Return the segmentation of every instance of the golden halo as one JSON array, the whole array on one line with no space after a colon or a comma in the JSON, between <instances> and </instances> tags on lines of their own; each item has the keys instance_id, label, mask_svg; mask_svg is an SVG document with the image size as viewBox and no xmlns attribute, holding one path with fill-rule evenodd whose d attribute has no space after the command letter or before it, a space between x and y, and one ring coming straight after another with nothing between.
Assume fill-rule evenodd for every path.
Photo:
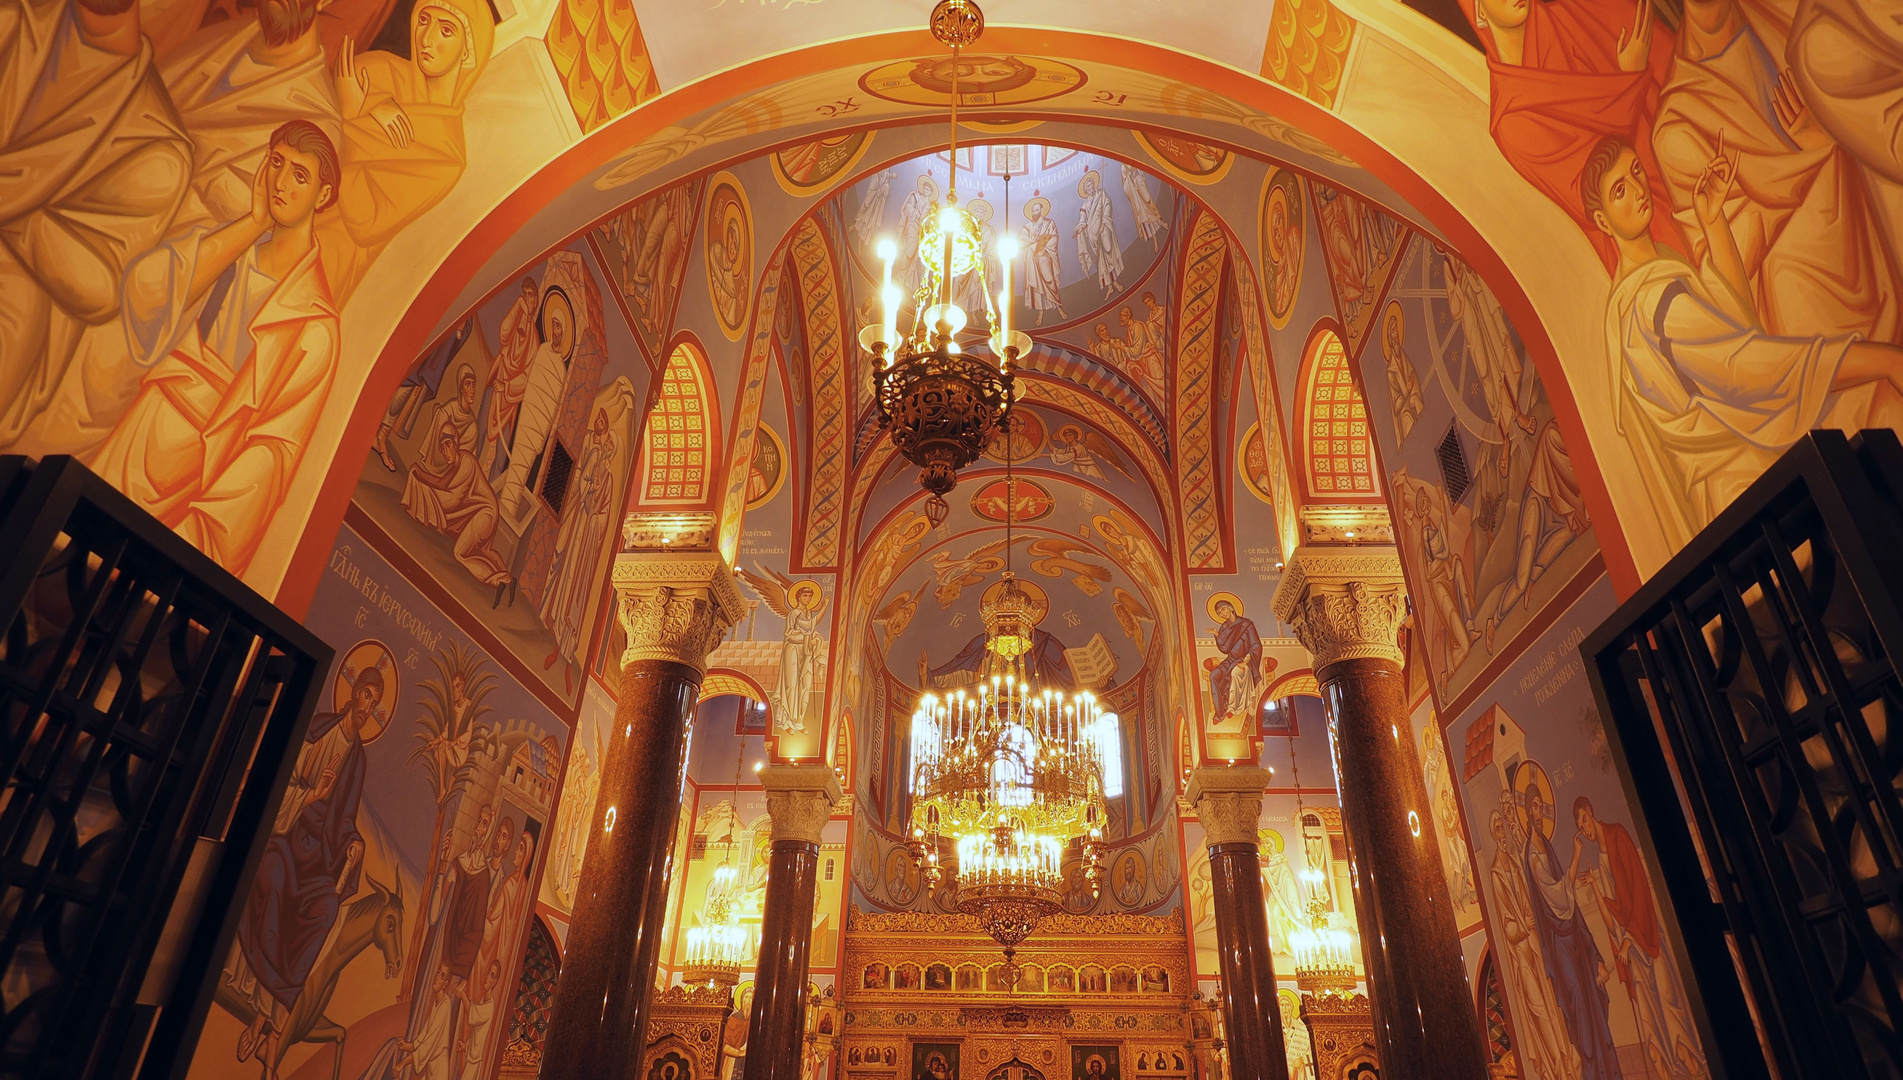
<instances>
[{"instance_id":1,"label":"golden halo","mask_svg":"<svg viewBox=\"0 0 1903 1080\"><path fill-rule=\"evenodd\" d=\"M1212 619L1217 617L1215 611L1216 603L1227 600L1232 605L1237 618L1244 616L1244 604L1234 593L1225 591L1212 594L1206 604L1206 610Z\"/></svg>"},{"instance_id":2,"label":"golden halo","mask_svg":"<svg viewBox=\"0 0 1903 1080\"><path fill-rule=\"evenodd\" d=\"M1074 444L1082 439L1083 435L1080 425L1074 424L1065 424L1058 428L1054 441L1060 441L1066 445Z\"/></svg>"},{"instance_id":3,"label":"golden halo","mask_svg":"<svg viewBox=\"0 0 1903 1080\"><path fill-rule=\"evenodd\" d=\"M1025 204L1023 212L1028 220L1035 220L1049 216L1052 206L1048 198L1040 196L1035 196ZM1041 207L1041 212L1035 216L1031 212L1033 207Z\"/></svg>"},{"instance_id":4,"label":"golden halo","mask_svg":"<svg viewBox=\"0 0 1903 1080\"><path fill-rule=\"evenodd\" d=\"M1077 191L1080 196L1088 197L1089 193L1086 188L1094 178L1097 188L1102 187L1102 176L1096 169L1086 169L1079 181Z\"/></svg>"},{"instance_id":5,"label":"golden halo","mask_svg":"<svg viewBox=\"0 0 1903 1080\"><path fill-rule=\"evenodd\" d=\"M383 678L383 693L373 714L374 723L365 723L360 732L360 742L370 744L388 728L392 712L400 690L400 675L392 649L376 639L366 639L353 646L344 656L337 672L333 692L333 711L342 713L349 708L356 680L365 668L375 666Z\"/></svg>"},{"instance_id":6,"label":"golden halo","mask_svg":"<svg viewBox=\"0 0 1903 1080\"><path fill-rule=\"evenodd\" d=\"M824 604L823 591L817 583L808 580L796 583L788 592L788 601L791 606L811 611L819 610ZM802 601L802 596L810 596L810 602Z\"/></svg>"},{"instance_id":7,"label":"golden halo","mask_svg":"<svg viewBox=\"0 0 1903 1080\"><path fill-rule=\"evenodd\" d=\"M1404 334L1405 322L1404 311L1398 300L1391 300L1383 314L1383 334L1384 344L1390 331L1397 336Z\"/></svg>"},{"instance_id":8,"label":"golden halo","mask_svg":"<svg viewBox=\"0 0 1903 1080\"><path fill-rule=\"evenodd\" d=\"M988 223L995 214L995 209L989 201L981 197L973 199L966 203L966 208L975 220L981 223Z\"/></svg>"},{"instance_id":9,"label":"golden halo","mask_svg":"<svg viewBox=\"0 0 1903 1080\"><path fill-rule=\"evenodd\" d=\"M1531 760L1524 760L1517 766L1513 775L1512 786L1516 796L1514 811L1523 835L1530 837L1529 819L1530 809L1526 804L1528 793L1536 791L1546 810L1538 823L1543 837L1550 841L1554 832L1555 822L1554 793L1550 779L1543 767Z\"/></svg>"}]
</instances>

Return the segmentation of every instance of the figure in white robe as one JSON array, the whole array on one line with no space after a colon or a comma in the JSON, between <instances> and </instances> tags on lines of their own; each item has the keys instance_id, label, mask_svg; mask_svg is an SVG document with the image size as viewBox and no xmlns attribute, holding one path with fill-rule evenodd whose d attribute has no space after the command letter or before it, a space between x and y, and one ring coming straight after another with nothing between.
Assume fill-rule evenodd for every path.
<instances>
[{"instance_id":1,"label":"figure in white robe","mask_svg":"<svg viewBox=\"0 0 1903 1080\"><path fill-rule=\"evenodd\" d=\"M880 171L871 178L866 194L855 214L850 230L855 247L870 252L875 237L883 223L883 214L890 195L891 183L896 171L889 168Z\"/></svg>"},{"instance_id":2,"label":"figure in white robe","mask_svg":"<svg viewBox=\"0 0 1903 1080\"><path fill-rule=\"evenodd\" d=\"M919 177L914 188L901 203L899 214L898 256L894 268L894 280L900 284L907 302L915 295L923 280L924 267L918 256L919 241L925 217L934 211L939 195L936 183L930 173Z\"/></svg>"},{"instance_id":3,"label":"figure in white robe","mask_svg":"<svg viewBox=\"0 0 1903 1080\"><path fill-rule=\"evenodd\" d=\"M1055 310L1060 318L1067 318L1061 296L1061 264L1058 250L1059 232L1056 223L1050 218L1051 206L1049 199L1035 195L1025 206L1026 224L1019 229L1019 241L1024 261L1023 301L1034 311L1036 325L1042 326L1047 312Z\"/></svg>"},{"instance_id":4,"label":"figure in white robe","mask_svg":"<svg viewBox=\"0 0 1903 1080\"><path fill-rule=\"evenodd\" d=\"M455 996L451 991L448 970L440 967L432 983L430 1004L420 1024L413 1029L408 1038L399 1042L398 1047L409 1055L409 1067L412 1075L419 1080L452 1080L452 1042Z\"/></svg>"},{"instance_id":5,"label":"figure in white robe","mask_svg":"<svg viewBox=\"0 0 1903 1080\"><path fill-rule=\"evenodd\" d=\"M1155 200L1147 178L1142 171L1127 163L1120 163L1120 179L1122 188L1134 215L1139 238L1157 245L1157 237L1166 227L1165 219Z\"/></svg>"},{"instance_id":6,"label":"figure in white robe","mask_svg":"<svg viewBox=\"0 0 1903 1080\"><path fill-rule=\"evenodd\" d=\"M567 384L570 363L576 344L575 314L571 300L559 285L545 289L536 325L538 342L529 360L527 378L514 432L508 447L509 459L496 490L503 517L518 533L527 514L532 470L541 463L559 415Z\"/></svg>"},{"instance_id":7,"label":"figure in white robe","mask_svg":"<svg viewBox=\"0 0 1903 1080\"><path fill-rule=\"evenodd\" d=\"M124 319L135 362L148 371L132 406L111 433L92 465L96 472L229 570L243 576L290 488L328 396L340 355L338 314L322 270L311 219L336 196L337 151L319 127L307 121L291 121L274 132L269 156L257 177L251 213L211 233L199 225L139 258L128 270L124 288Z\"/></svg>"},{"instance_id":8,"label":"figure in white robe","mask_svg":"<svg viewBox=\"0 0 1903 1080\"><path fill-rule=\"evenodd\" d=\"M1520 864L1525 843L1517 828L1509 825L1504 814L1497 809L1490 814L1489 826L1495 849L1489 872L1493 905L1490 913L1498 929L1502 960L1501 968L1511 1000L1522 1059L1541 1077L1563 1080L1579 1076L1580 1062L1561 1021L1558 1003L1547 971L1535 925L1532 903Z\"/></svg>"},{"instance_id":9,"label":"figure in white robe","mask_svg":"<svg viewBox=\"0 0 1903 1080\"><path fill-rule=\"evenodd\" d=\"M1895 426L1903 417L1903 349L1844 336L1774 336L1761 329L1743 259L1724 214L1734 175L1733 158L1715 158L1694 186L1694 208L1704 232L1706 259L1696 268L1650 238L1650 196L1637 190L1646 174L1631 146L1608 138L1593 151L1582 177L1588 215L1616 243L1618 263L1605 326L1615 392L1614 427L1632 448L1650 504L1673 551L1683 546L1805 432L1817 427Z\"/></svg>"},{"instance_id":10,"label":"figure in white robe","mask_svg":"<svg viewBox=\"0 0 1903 1080\"><path fill-rule=\"evenodd\" d=\"M555 637L555 650L545 662L547 668L565 657L572 662L586 642L582 639L595 595L594 570L605 546L618 490L619 443L610 426L606 409L597 409L572 475L555 544L555 562L540 610L542 621Z\"/></svg>"},{"instance_id":11,"label":"figure in white robe","mask_svg":"<svg viewBox=\"0 0 1903 1080\"><path fill-rule=\"evenodd\" d=\"M1114 206L1102 184L1100 174L1090 169L1080 181L1078 190L1083 201L1073 235L1077 240L1081 268L1086 275L1095 274L1106 300L1121 289L1119 276L1125 267L1114 219Z\"/></svg>"},{"instance_id":12,"label":"figure in white robe","mask_svg":"<svg viewBox=\"0 0 1903 1080\"><path fill-rule=\"evenodd\" d=\"M737 574L785 623L777 680L770 693L774 725L777 732L798 733L806 731L805 716L813 690L820 685L819 680L826 653L826 641L818 630L827 601L819 584L811 580L796 581L756 563L757 572L741 569Z\"/></svg>"}]
</instances>

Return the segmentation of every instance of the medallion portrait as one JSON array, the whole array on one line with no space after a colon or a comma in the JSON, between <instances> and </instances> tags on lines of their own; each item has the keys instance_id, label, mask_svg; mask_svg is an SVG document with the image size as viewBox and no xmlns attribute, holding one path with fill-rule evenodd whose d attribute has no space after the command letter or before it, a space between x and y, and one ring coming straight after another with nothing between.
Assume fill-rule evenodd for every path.
<instances>
[{"instance_id":1,"label":"medallion portrait","mask_svg":"<svg viewBox=\"0 0 1903 1080\"><path fill-rule=\"evenodd\" d=\"M712 305L723 333L731 340L738 341L744 333L751 293L754 243L750 210L742 188L731 174L722 173L714 179L709 196L705 220L706 268Z\"/></svg>"},{"instance_id":2,"label":"medallion portrait","mask_svg":"<svg viewBox=\"0 0 1903 1080\"><path fill-rule=\"evenodd\" d=\"M1269 321L1274 328L1283 329L1289 321L1299 288L1306 236L1305 205L1299 175L1285 169L1271 168L1265 180L1259 220L1259 259L1264 271Z\"/></svg>"},{"instance_id":3,"label":"medallion portrait","mask_svg":"<svg viewBox=\"0 0 1903 1080\"><path fill-rule=\"evenodd\" d=\"M902 104L942 107L950 104L955 74L960 106L1005 105L1041 101L1066 94L1084 85L1088 78L1080 68L1054 60L1006 55L965 54L891 62L867 72L859 79L860 88L877 97Z\"/></svg>"}]
</instances>

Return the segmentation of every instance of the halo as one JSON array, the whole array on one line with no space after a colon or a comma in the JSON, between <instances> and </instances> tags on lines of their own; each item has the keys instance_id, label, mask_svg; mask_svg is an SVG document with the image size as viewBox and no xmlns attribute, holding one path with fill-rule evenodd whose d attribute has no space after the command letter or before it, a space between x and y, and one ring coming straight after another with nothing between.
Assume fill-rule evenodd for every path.
<instances>
[{"instance_id":1,"label":"halo","mask_svg":"<svg viewBox=\"0 0 1903 1080\"><path fill-rule=\"evenodd\" d=\"M981 223L989 222L995 214L995 207L986 199L979 197L966 202L966 208L975 220Z\"/></svg>"},{"instance_id":2,"label":"halo","mask_svg":"<svg viewBox=\"0 0 1903 1080\"><path fill-rule=\"evenodd\" d=\"M1212 619L1216 618L1215 607L1217 603L1225 600L1232 604L1236 617L1242 617L1244 613L1244 606L1241 600L1234 593L1225 591L1212 594L1206 604L1206 610Z\"/></svg>"},{"instance_id":3,"label":"halo","mask_svg":"<svg viewBox=\"0 0 1903 1080\"><path fill-rule=\"evenodd\" d=\"M1273 852L1282 853L1286 852L1286 840L1279 831L1271 828L1261 828L1258 834L1259 841L1272 848Z\"/></svg>"},{"instance_id":4,"label":"halo","mask_svg":"<svg viewBox=\"0 0 1903 1080\"><path fill-rule=\"evenodd\" d=\"M1072 423L1068 423L1059 427L1056 432L1054 441L1060 441L1067 445L1073 444L1083 439L1083 432L1079 425Z\"/></svg>"},{"instance_id":5,"label":"halo","mask_svg":"<svg viewBox=\"0 0 1903 1080\"><path fill-rule=\"evenodd\" d=\"M356 644L344 655L338 668L333 689L333 712L344 712L349 706L357 677L367 667L378 667L384 680L384 690L377 709L373 711L374 724L365 724L360 732L360 742L367 745L372 742L388 728L394 704L400 693L400 675L392 649L376 639L367 639Z\"/></svg>"},{"instance_id":6,"label":"halo","mask_svg":"<svg viewBox=\"0 0 1903 1080\"><path fill-rule=\"evenodd\" d=\"M1391 300L1382 315L1384 345L1389 325L1394 326L1397 333L1405 333L1405 318L1403 309L1398 300Z\"/></svg>"},{"instance_id":7,"label":"halo","mask_svg":"<svg viewBox=\"0 0 1903 1080\"><path fill-rule=\"evenodd\" d=\"M792 606L814 611L819 610L825 603L823 591L817 583L809 580L803 580L793 585L788 594L788 601ZM803 603L800 598L803 594L810 595L813 600L809 603Z\"/></svg>"},{"instance_id":8,"label":"halo","mask_svg":"<svg viewBox=\"0 0 1903 1080\"><path fill-rule=\"evenodd\" d=\"M1077 191L1080 196L1089 197L1086 188L1094 178L1099 189L1102 185L1102 178L1097 169L1087 169L1080 178Z\"/></svg>"},{"instance_id":9,"label":"halo","mask_svg":"<svg viewBox=\"0 0 1903 1080\"><path fill-rule=\"evenodd\" d=\"M1023 211L1027 220L1033 220L1037 218L1048 217L1051 211L1052 205L1047 197L1034 196L1031 200L1027 201ZM1041 207L1041 213L1035 216L1030 212L1034 206Z\"/></svg>"},{"instance_id":10,"label":"halo","mask_svg":"<svg viewBox=\"0 0 1903 1080\"><path fill-rule=\"evenodd\" d=\"M1264 216L1265 220L1273 220L1273 211L1279 203L1286 222L1291 211L1286 187L1275 185L1271 186ZM1268 230L1269 255L1271 263L1280 263L1288 254L1284 237L1274 230Z\"/></svg>"},{"instance_id":11,"label":"halo","mask_svg":"<svg viewBox=\"0 0 1903 1080\"><path fill-rule=\"evenodd\" d=\"M1514 812L1522 831L1523 835L1531 836L1528 819L1529 809L1525 804L1525 796L1532 791L1537 791L1548 812L1543 815L1539 823L1542 836L1549 841L1554 833L1554 793L1550 779L1543 767L1531 760L1524 760L1516 767L1512 781L1512 787L1519 798L1515 800Z\"/></svg>"}]
</instances>

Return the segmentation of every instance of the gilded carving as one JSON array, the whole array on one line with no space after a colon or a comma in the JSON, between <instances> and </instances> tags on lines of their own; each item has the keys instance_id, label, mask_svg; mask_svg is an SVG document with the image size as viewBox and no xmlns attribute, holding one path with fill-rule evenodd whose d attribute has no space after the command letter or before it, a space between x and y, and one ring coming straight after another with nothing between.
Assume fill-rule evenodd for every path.
<instances>
[{"instance_id":1,"label":"gilded carving","mask_svg":"<svg viewBox=\"0 0 1903 1080\"><path fill-rule=\"evenodd\" d=\"M1365 995L1313 994L1303 993L1300 1017L1309 1031L1317 1077L1333 1078L1356 1075L1353 1070L1364 1063L1378 1065L1374 1042L1370 1001Z\"/></svg>"},{"instance_id":2,"label":"gilded carving","mask_svg":"<svg viewBox=\"0 0 1903 1080\"><path fill-rule=\"evenodd\" d=\"M641 660L665 660L684 664L704 674L708 655L745 613L744 604L730 570L718 556L710 553L683 555L644 553L617 554L612 577L618 596L618 616L627 635L628 647L622 658L622 665Z\"/></svg>"},{"instance_id":3,"label":"gilded carving","mask_svg":"<svg viewBox=\"0 0 1903 1080\"><path fill-rule=\"evenodd\" d=\"M838 780L831 768L823 765L777 765L760 772L775 841L782 839L802 840L814 844L820 844L823 830L840 796Z\"/></svg>"},{"instance_id":4,"label":"gilded carving","mask_svg":"<svg viewBox=\"0 0 1903 1080\"><path fill-rule=\"evenodd\" d=\"M1099 935L1181 936L1185 931L1181 909L1173 909L1168 915L1153 916L1122 913L1102 915L1074 915L1063 913L1047 916L1039 925L1039 935ZM887 912L866 912L855 905L849 909L846 929L850 932L885 934L978 935L984 933L976 918L968 915L909 911Z\"/></svg>"},{"instance_id":5,"label":"gilded carving","mask_svg":"<svg viewBox=\"0 0 1903 1080\"><path fill-rule=\"evenodd\" d=\"M721 1064L722 1030L733 1005L731 989L721 987L695 987L673 986L660 991L653 1000L648 1037L639 1076L646 1077L655 1063L672 1052L691 1064L691 1076L680 1080L715 1080Z\"/></svg>"},{"instance_id":6,"label":"gilded carving","mask_svg":"<svg viewBox=\"0 0 1903 1080\"><path fill-rule=\"evenodd\" d=\"M1266 788L1269 777L1267 770L1262 768L1206 767L1192 771L1184 798L1193 805L1205 833L1205 844L1257 843L1262 791Z\"/></svg>"},{"instance_id":7,"label":"gilded carving","mask_svg":"<svg viewBox=\"0 0 1903 1080\"><path fill-rule=\"evenodd\" d=\"M1393 548L1362 548L1340 553L1303 547L1289 557L1282 582L1275 592L1274 607L1279 618L1293 627L1299 640L1313 654L1316 670L1340 660L1378 658L1400 665L1405 660L1397 639L1407 610L1399 559Z\"/></svg>"}]
</instances>

